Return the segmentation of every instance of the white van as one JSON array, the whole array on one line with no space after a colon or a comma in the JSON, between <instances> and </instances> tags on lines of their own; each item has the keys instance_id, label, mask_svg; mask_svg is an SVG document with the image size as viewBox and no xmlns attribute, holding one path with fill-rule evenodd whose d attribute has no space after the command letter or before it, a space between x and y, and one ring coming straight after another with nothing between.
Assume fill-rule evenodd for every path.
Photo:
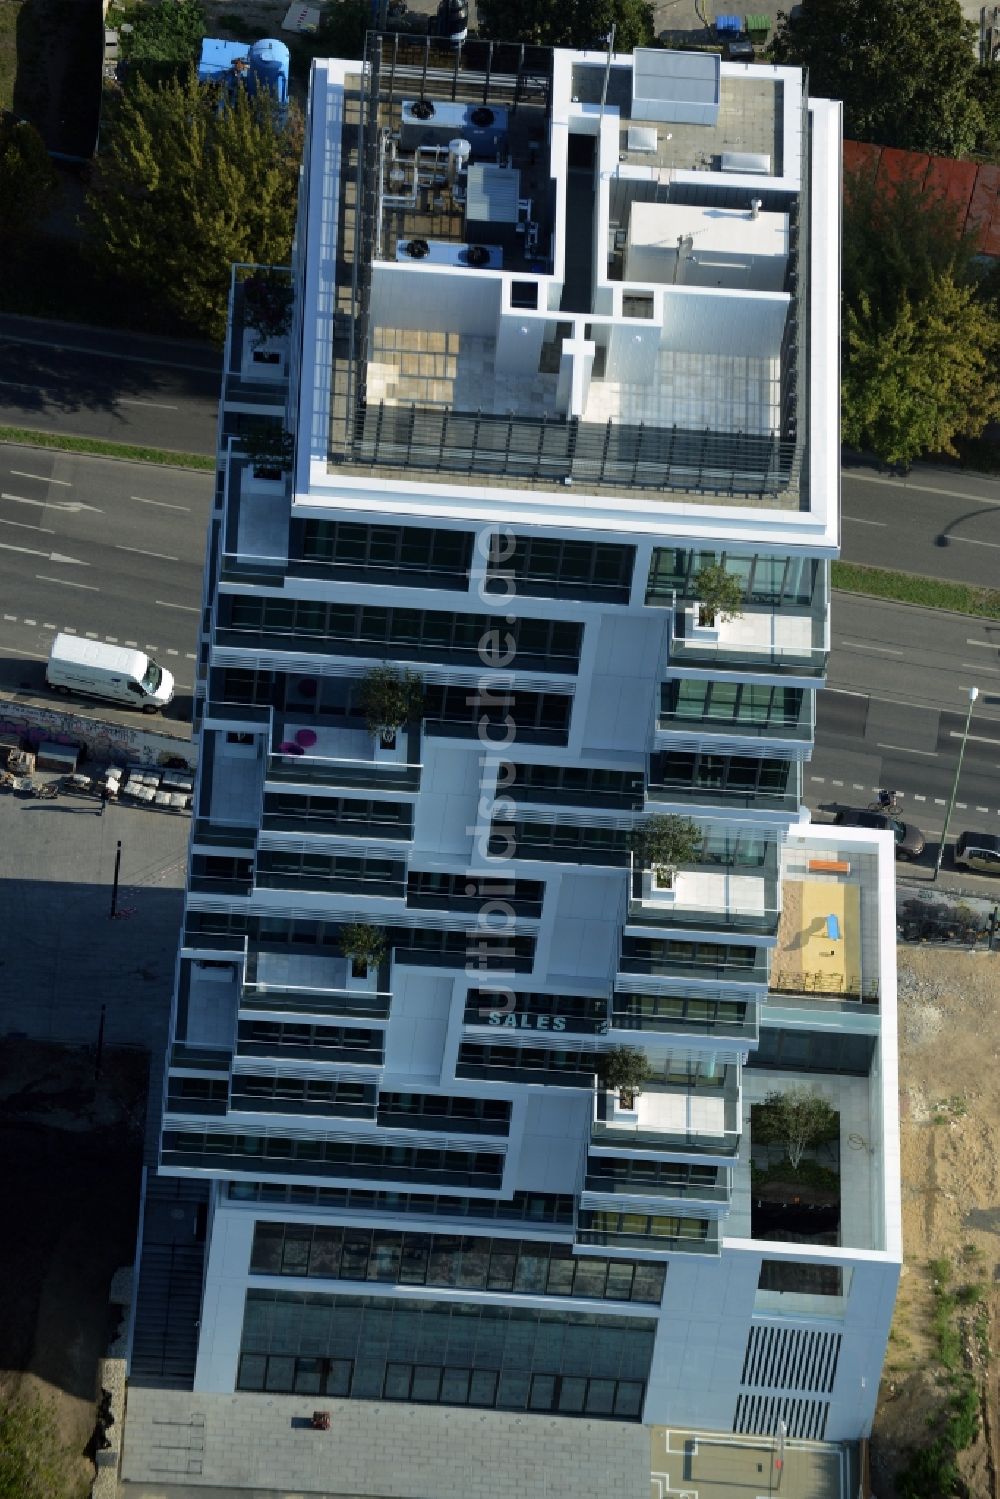
<instances>
[{"instance_id":1,"label":"white van","mask_svg":"<svg viewBox=\"0 0 1000 1499\"><path fill-rule=\"evenodd\" d=\"M143 652L61 633L54 640L46 670L46 684L51 690L66 693L74 692L111 701L149 713L156 712L172 700L174 693L174 679L170 672L161 667Z\"/></svg>"}]
</instances>

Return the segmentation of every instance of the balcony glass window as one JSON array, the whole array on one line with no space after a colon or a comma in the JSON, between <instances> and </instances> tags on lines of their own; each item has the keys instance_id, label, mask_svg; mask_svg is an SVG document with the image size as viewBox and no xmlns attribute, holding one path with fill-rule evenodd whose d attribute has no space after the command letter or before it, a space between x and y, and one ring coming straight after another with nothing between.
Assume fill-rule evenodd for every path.
<instances>
[{"instance_id":1,"label":"balcony glass window","mask_svg":"<svg viewBox=\"0 0 1000 1499\"><path fill-rule=\"evenodd\" d=\"M664 683L662 690L661 711L663 716L687 720L715 721L740 724L796 725L800 720L804 689L766 686L753 683L691 680L685 679Z\"/></svg>"},{"instance_id":2,"label":"balcony glass window","mask_svg":"<svg viewBox=\"0 0 1000 1499\"><path fill-rule=\"evenodd\" d=\"M386 571L405 575L408 585L446 586L433 575L451 575L458 581L466 581L472 552L473 538L472 533L419 527L369 526L355 523L320 520L297 521L293 519L291 527L291 552L294 560L350 575L363 571Z\"/></svg>"},{"instance_id":3,"label":"balcony glass window","mask_svg":"<svg viewBox=\"0 0 1000 1499\"><path fill-rule=\"evenodd\" d=\"M449 654L465 662L488 665L490 660L482 655L499 627L495 615L342 604L260 596L226 594L219 598L218 628L252 636L321 636L329 641L385 647L418 660ZM504 633L510 635L515 653L511 668L576 671L584 626L577 622L534 618L517 618L504 625Z\"/></svg>"},{"instance_id":4,"label":"balcony glass window","mask_svg":"<svg viewBox=\"0 0 1000 1499\"><path fill-rule=\"evenodd\" d=\"M325 1392L367 1399L402 1399L553 1412L639 1420L657 1331L655 1319L609 1315L595 1316L569 1309L540 1310L516 1307L252 1289L247 1293L237 1388L293 1390L301 1377L310 1389L318 1377ZM334 1312L319 1339L298 1316L294 1321L287 1314L328 1307Z\"/></svg>"},{"instance_id":5,"label":"balcony glass window","mask_svg":"<svg viewBox=\"0 0 1000 1499\"><path fill-rule=\"evenodd\" d=\"M233 1134L202 1129L177 1129L165 1130L163 1137L163 1158L166 1163L203 1164L210 1169L227 1164L230 1170L277 1169L283 1174L324 1175L352 1177L382 1176L425 1181L431 1184L453 1180L469 1186L497 1190L502 1181L503 1155L490 1152L466 1152L404 1147L372 1146L326 1138L310 1139L280 1135Z\"/></svg>"},{"instance_id":6,"label":"balcony glass window","mask_svg":"<svg viewBox=\"0 0 1000 1499\"><path fill-rule=\"evenodd\" d=\"M528 1047L463 1043L459 1049L457 1076L470 1078L495 1076L499 1080L533 1080L544 1081L547 1074L550 1081L564 1086L591 1087L596 1068L595 1052L589 1051L558 1051Z\"/></svg>"},{"instance_id":7,"label":"balcony glass window","mask_svg":"<svg viewBox=\"0 0 1000 1499\"><path fill-rule=\"evenodd\" d=\"M668 751L653 756L650 765L650 784L655 787L687 789L704 789L741 796L780 796L785 793L791 775L791 763L785 760L761 759L748 756L731 756L705 753Z\"/></svg>"},{"instance_id":8,"label":"balcony glass window","mask_svg":"<svg viewBox=\"0 0 1000 1499\"><path fill-rule=\"evenodd\" d=\"M557 598L597 599L615 603L628 603L635 553L634 547L607 543L591 543L551 537L517 537L512 553L497 534L491 539L487 591L506 592L512 583L516 593Z\"/></svg>"},{"instance_id":9,"label":"balcony glass window","mask_svg":"<svg viewBox=\"0 0 1000 1499\"><path fill-rule=\"evenodd\" d=\"M718 552L677 548L657 548L652 553L646 596L646 604L670 603L675 592L679 601L687 602L697 598L697 578L703 569L721 562L727 571L740 578L744 586L744 597L748 603L805 607L811 602L822 571L827 565L823 561L808 557L766 554L740 554L730 551Z\"/></svg>"},{"instance_id":10,"label":"balcony glass window","mask_svg":"<svg viewBox=\"0 0 1000 1499\"><path fill-rule=\"evenodd\" d=\"M490 691L479 696L467 686L445 687L428 684L424 692L424 727L427 732L466 732L471 736L479 736L482 726L489 726L490 736L500 742L508 732L527 743L566 743L573 698L562 694Z\"/></svg>"},{"instance_id":11,"label":"balcony glass window","mask_svg":"<svg viewBox=\"0 0 1000 1499\"><path fill-rule=\"evenodd\" d=\"M573 1222L575 1198L570 1194L516 1192L506 1200L429 1193L386 1191L260 1180L227 1183L227 1195L232 1201L289 1204L320 1207L325 1210L387 1215L397 1217L409 1214L426 1217L472 1218L506 1222L525 1222L570 1227Z\"/></svg>"},{"instance_id":12,"label":"balcony glass window","mask_svg":"<svg viewBox=\"0 0 1000 1499\"><path fill-rule=\"evenodd\" d=\"M512 821L497 821L494 825L495 831L491 837L491 850L522 858L544 856L551 861L603 864L621 868L628 864L630 835L627 829L581 826L559 821L534 821L519 818ZM510 848L511 836L515 845Z\"/></svg>"}]
</instances>

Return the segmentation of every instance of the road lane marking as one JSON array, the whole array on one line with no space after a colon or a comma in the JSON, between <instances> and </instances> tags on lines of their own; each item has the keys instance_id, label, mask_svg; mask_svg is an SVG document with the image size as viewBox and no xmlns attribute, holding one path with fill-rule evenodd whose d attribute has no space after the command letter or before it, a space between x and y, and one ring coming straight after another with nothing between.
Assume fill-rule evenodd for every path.
<instances>
[{"instance_id":1,"label":"road lane marking","mask_svg":"<svg viewBox=\"0 0 1000 1499\"><path fill-rule=\"evenodd\" d=\"M956 808L960 810L967 810L967 804L959 802L956 802Z\"/></svg>"},{"instance_id":2,"label":"road lane marking","mask_svg":"<svg viewBox=\"0 0 1000 1499\"><path fill-rule=\"evenodd\" d=\"M104 514L103 510L81 501L54 501L50 500L42 501L5 492L0 492L0 499L24 504L43 509L50 508L68 513L78 513L82 511L89 511L93 513Z\"/></svg>"},{"instance_id":3,"label":"road lane marking","mask_svg":"<svg viewBox=\"0 0 1000 1499\"><path fill-rule=\"evenodd\" d=\"M17 616L10 615L5 613L3 616L4 621L9 622L18 622Z\"/></svg>"},{"instance_id":4,"label":"road lane marking","mask_svg":"<svg viewBox=\"0 0 1000 1499\"><path fill-rule=\"evenodd\" d=\"M997 543L954 535L943 533L946 538L948 543L955 542L963 542L967 544L982 545L992 548L1000 549L1000 543Z\"/></svg>"},{"instance_id":5,"label":"road lane marking","mask_svg":"<svg viewBox=\"0 0 1000 1499\"><path fill-rule=\"evenodd\" d=\"M935 805L945 806L945 798L934 798Z\"/></svg>"},{"instance_id":6,"label":"road lane marking","mask_svg":"<svg viewBox=\"0 0 1000 1499\"><path fill-rule=\"evenodd\" d=\"M927 800L926 795L913 793L913 800L923 802Z\"/></svg>"},{"instance_id":7,"label":"road lane marking","mask_svg":"<svg viewBox=\"0 0 1000 1499\"><path fill-rule=\"evenodd\" d=\"M187 606L158 599L154 601L156 605L169 608L181 610L188 612L200 613L200 609L193 606Z\"/></svg>"},{"instance_id":8,"label":"road lane marking","mask_svg":"<svg viewBox=\"0 0 1000 1499\"><path fill-rule=\"evenodd\" d=\"M58 626L54 623L50 622L43 622L42 628L47 629L58 630Z\"/></svg>"},{"instance_id":9,"label":"road lane marking","mask_svg":"<svg viewBox=\"0 0 1000 1499\"><path fill-rule=\"evenodd\" d=\"M156 560L164 560L175 562L179 560L176 556L166 554L162 554L135 547L126 546L118 544L116 549L152 558Z\"/></svg>"},{"instance_id":10,"label":"road lane marking","mask_svg":"<svg viewBox=\"0 0 1000 1499\"><path fill-rule=\"evenodd\" d=\"M179 409L177 405L157 402L148 400L136 399L119 398L118 404L148 407L177 411Z\"/></svg>"},{"instance_id":11,"label":"road lane marking","mask_svg":"<svg viewBox=\"0 0 1000 1499\"><path fill-rule=\"evenodd\" d=\"M72 487L71 482L60 480L46 476L41 476L23 471L11 470L11 476L24 477L41 482L49 483L65 487Z\"/></svg>"},{"instance_id":12,"label":"road lane marking","mask_svg":"<svg viewBox=\"0 0 1000 1499\"><path fill-rule=\"evenodd\" d=\"M189 660L193 661L197 659L195 653L185 653L185 658Z\"/></svg>"},{"instance_id":13,"label":"road lane marking","mask_svg":"<svg viewBox=\"0 0 1000 1499\"><path fill-rule=\"evenodd\" d=\"M887 528L888 523L879 522L865 518L850 516L842 513L842 520L850 522L883 528Z\"/></svg>"},{"instance_id":14,"label":"road lane marking","mask_svg":"<svg viewBox=\"0 0 1000 1499\"><path fill-rule=\"evenodd\" d=\"M988 813L989 811L988 807L984 806L978 806L974 809L978 812L984 813Z\"/></svg>"},{"instance_id":15,"label":"road lane marking","mask_svg":"<svg viewBox=\"0 0 1000 1499\"><path fill-rule=\"evenodd\" d=\"M137 502L169 509L190 513L190 507L170 503L138 496L132 494L129 498Z\"/></svg>"},{"instance_id":16,"label":"road lane marking","mask_svg":"<svg viewBox=\"0 0 1000 1499\"><path fill-rule=\"evenodd\" d=\"M70 580L42 575L35 575L36 580L68 586L89 591L101 591L100 588L94 585L88 585ZM78 634L76 628L66 627L64 633Z\"/></svg>"},{"instance_id":17,"label":"road lane marking","mask_svg":"<svg viewBox=\"0 0 1000 1499\"><path fill-rule=\"evenodd\" d=\"M931 757L937 757L938 751L929 751L877 742L876 747L896 752L911 753Z\"/></svg>"},{"instance_id":18,"label":"road lane marking","mask_svg":"<svg viewBox=\"0 0 1000 1499\"><path fill-rule=\"evenodd\" d=\"M0 649L5 653L15 655L19 657L46 661L50 658L48 656L12 647L0 646Z\"/></svg>"},{"instance_id":19,"label":"road lane marking","mask_svg":"<svg viewBox=\"0 0 1000 1499\"><path fill-rule=\"evenodd\" d=\"M4 333L0 339L0 343L12 343L38 347L61 353L80 354L87 354L146 365L150 364L150 357L146 355L141 356L104 348L99 349L80 345L54 343L50 340L32 338L12 333ZM214 376L217 371L206 366L157 357L156 363L164 367L196 372L208 376Z\"/></svg>"},{"instance_id":20,"label":"road lane marking","mask_svg":"<svg viewBox=\"0 0 1000 1499\"><path fill-rule=\"evenodd\" d=\"M22 623L28 626L37 627L37 622L34 618L23 617Z\"/></svg>"},{"instance_id":21,"label":"road lane marking","mask_svg":"<svg viewBox=\"0 0 1000 1499\"><path fill-rule=\"evenodd\" d=\"M844 786L844 782L841 780L833 779L831 783L835 786L842 787Z\"/></svg>"},{"instance_id":22,"label":"road lane marking","mask_svg":"<svg viewBox=\"0 0 1000 1499\"><path fill-rule=\"evenodd\" d=\"M126 640L125 643L126 647L138 648L138 642L134 640Z\"/></svg>"},{"instance_id":23,"label":"road lane marking","mask_svg":"<svg viewBox=\"0 0 1000 1499\"><path fill-rule=\"evenodd\" d=\"M105 637L105 639L108 643L117 644L119 643L117 637Z\"/></svg>"},{"instance_id":24,"label":"road lane marking","mask_svg":"<svg viewBox=\"0 0 1000 1499\"><path fill-rule=\"evenodd\" d=\"M960 663L962 669L974 670L979 673L996 674L1000 674L1000 668L984 666L978 663L964 663Z\"/></svg>"},{"instance_id":25,"label":"road lane marking","mask_svg":"<svg viewBox=\"0 0 1000 1499\"><path fill-rule=\"evenodd\" d=\"M23 529L27 529L48 534L55 534L54 529L42 526L36 526L29 523L17 522L4 518L0 518L0 523L17 527Z\"/></svg>"},{"instance_id":26,"label":"road lane marking","mask_svg":"<svg viewBox=\"0 0 1000 1499\"><path fill-rule=\"evenodd\" d=\"M903 656L905 654L904 650L890 647L872 645L865 643L842 639L840 644L845 647L855 649L866 650Z\"/></svg>"},{"instance_id":27,"label":"road lane marking","mask_svg":"<svg viewBox=\"0 0 1000 1499\"><path fill-rule=\"evenodd\" d=\"M166 648L166 654L172 656L179 656L180 652L176 649L170 648Z\"/></svg>"},{"instance_id":28,"label":"road lane marking","mask_svg":"<svg viewBox=\"0 0 1000 1499\"><path fill-rule=\"evenodd\" d=\"M97 632L86 632L86 638L95 640L99 638Z\"/></svg>"},{"instance_id":29,"label":"road lane marking","mask_svg":"<svg viewBox=\"0 0 1000 1499\"><path fill-rule=\"evenodd\" d=\"M146 644L143 648L147 653L158 652L160 648L156 645L150 644Z\"/></svg>"},{"instance_id":30,"label":"road lane marking","mask_svg":"<svg viewBox=\"0 0 1000 1499\"><path fill-rule=\"evenodd\" d=\"M983 648L994 650L1000 648L1000 644L976 638L967 638L966 644Z\"/></svg>"},{"instance_id":31,"label":"road lane marking","mask_svg":"<svg viewBox=\"0 0 1000 1499\"><path fill-rule=\"evenodd\" d=\"M950 737L959 739L966 738L971 742L984 743L997 746L1000 746L1000 740L970 734L966 736L960 731L950 731Z\"/></svg>"},{"instance_id":32,"label":"road lane marking","mask_svg":"<svg viewBox=\"0 0 1000 1499\"><path fill-rule=\"evenodd\" d=\"M1000 502L991 501L973 493L953 490L867 475L858 474L851 471L842 471L842 480L884 485L905 493L907 490L956 498L966 501L972 500L985 506L996 507Z\"/></svg>"}]
</instances>

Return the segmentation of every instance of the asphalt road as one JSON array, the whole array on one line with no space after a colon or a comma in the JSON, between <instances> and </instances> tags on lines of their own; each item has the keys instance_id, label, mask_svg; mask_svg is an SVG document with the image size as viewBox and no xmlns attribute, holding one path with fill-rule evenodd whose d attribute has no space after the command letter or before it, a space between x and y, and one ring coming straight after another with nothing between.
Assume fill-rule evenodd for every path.
<instances>
[{"instance_id":1,"label":"asphalt road","mask_svg":"<svg viewBox=\"0 0 1000 1499\"><path fill-rule=\"evenodd\" d=\"M996 587L1000 578L1000 480L990 476L925 465L916 467L905 479L891 478L858 466L842 470L842 558L847 561L887 567L944 579Z\"/></svg>"},{"instance_id":2,"label":"asphalt road","mask_svg":"<svg viewBox=\"0 0 1000 1499\"><path fill-rule=\"evenodd\" d=\"M221 376L221 352L212 346L5 315L0 316L0 423L45 431L213 455L216 447L216 422Z\"/></svg>"},{"instance_id":3,"label":"asphalt road","mask_svg":"<svg viewBox=\"0 0 1000 1499\"><path fill-rule=\"evenodd\" d=\"M141 648L166 665L177 677L177 695L166 716L189 720L207 521L212 499L213 475L7 445L0 450L0 684L42 689L44 666L54 634L61 630Z\"/></svg>"}]
</instances>

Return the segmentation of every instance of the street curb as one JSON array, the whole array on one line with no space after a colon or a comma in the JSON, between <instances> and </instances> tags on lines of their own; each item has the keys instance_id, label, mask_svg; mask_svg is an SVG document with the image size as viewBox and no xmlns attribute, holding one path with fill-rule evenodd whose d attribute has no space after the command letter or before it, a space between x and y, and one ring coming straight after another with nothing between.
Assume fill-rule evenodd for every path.
<instances>
[{"instance_id":1,"label":"street curb","mask_svg":"<svg viewBox=\"0 0 1000 1499\"><path fill-rule=\"evenodd\" d=\"M922 611L932 616L948 615L954 618L991 623L1000 625L1000 615L971 614L964 612L931 605L922 604L907 600L894 598L881 594L864 593L856 590L837 587L831 589L831 594L841 594L845 596L867 599L876 602ZM929 575L917 575L912 576L928 577L929 581L948 583L954 580L929 578Z\"/></svg>"},{"instance_id":2,"label":"street curb","mask_svg":"<svg viewBox=\"0 0 1000 1499\"><path fill-rule=\"evenodd\" d=\"M107 451L93 451L89 448L77 447L74 443L102 443L103 439L94 439L74 434L49 434L30 429L0 426L0 445L22 446L42 451L61 452L74 455L135 464L142 466L157 466L184 472L212 473L216 467L216 459L208 454L202 455L161 448L150 448L149 453L169 456L141 458L120 450L130 445L107 442Z\"/></svg>"}]
</instances>

